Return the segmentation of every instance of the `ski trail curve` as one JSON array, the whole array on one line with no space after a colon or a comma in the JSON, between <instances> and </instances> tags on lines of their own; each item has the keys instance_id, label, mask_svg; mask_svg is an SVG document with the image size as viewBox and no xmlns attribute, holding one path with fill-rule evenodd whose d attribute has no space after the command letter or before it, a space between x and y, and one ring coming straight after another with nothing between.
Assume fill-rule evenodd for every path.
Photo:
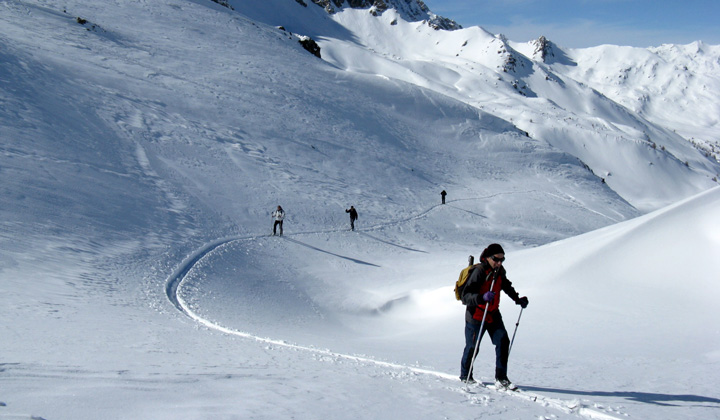
<instances>
[{"instance_id":1,"label":"ski trail curve","mask_svg":"<svg viewBox=\"0 0 720 420\"><path fill-rule=\"evenodd\" d=\"M456 384L458 380L456 375L402 364L382 361L367 357L335 352L328 349L322 349L290 343L284 340L262 337L223 326L206 319L199 315L182 299L178 293L184 279L196 264L220 246L237 241L252 241L264 237L263 235L241 236L219 238L207 243L186 257L166 281L165 292L168 299L178 310L199 324L222 333L259 342L306 352L328 357L367 364L429 376L450 381ZM591 420L620 420L619 418L594 410L576 400L566 400L548 397L525 391L516 392L490 391L502 393L510 397L518 398L539 404L545 407L551 407L567 414L575 414ZM439 208L441 204L433 206L422 212L395 222L383 222L361 230L375 230L388 225L416 220L426 215L433 210ZM307 234L330 233L343 231L346 229L338 228L307 232L292 233L291 236ZM464 385L458 387L461 392L474 393ZM472 199L459 199L454 201L463 201ZM488 197L475 198L479 200ZM476 389L485 389L481 386Z\"/></svg>"},{"instance_id":2,"label":"ski trail curve","mask_svg":"<svg viewBox=\"0 0 720 420\"><path fill-rule=\"evenodd\" d=\"M193 311L185 301L177 295L177 291L183 278L198 261L218 247L229 242L240 240L251 240L255 237L247 238L230 238L217 240L208 244L186 259L184 263L174 274L176 280L168 282L167 292L173 294L171 301L181 312L199 324L225 334L276 346L288 348L331 358L335 360L339 359L401 371L409 372L420 375L425 375L452 382L452 386L460 392L473 394L485 387L476 386L469 390L465 385L457 385L458 379L456 375L402 364L377 360L367 357L335 352L328 349L323 349L291 343L284 340L262 337L220 325L204 318ZM487 392L497 392L513 398L517 398L546 407L550 407L566 414L575 414L591 420L620 420L619 418L594 410L576 400L565 400L523 391L492 391Z\"/></svg>"},{"instance_id":3,"label":"ski trail curve","mask_svg":"<svg viewBox=\"0 0 720 420\"><path fill-rule=\"evenodd\" d=\"M184 259L178 268L171 274L166 283L165 292L167 297L174 306L180 311L188 315L185 305L181 303L177 293L180 284L192 268L203 258L218 247L229 242L246 239L249 240L257 237L239 238L241 237L230 237L228 238L221 238L206 244Z\"/></svg>"}]
</instances>

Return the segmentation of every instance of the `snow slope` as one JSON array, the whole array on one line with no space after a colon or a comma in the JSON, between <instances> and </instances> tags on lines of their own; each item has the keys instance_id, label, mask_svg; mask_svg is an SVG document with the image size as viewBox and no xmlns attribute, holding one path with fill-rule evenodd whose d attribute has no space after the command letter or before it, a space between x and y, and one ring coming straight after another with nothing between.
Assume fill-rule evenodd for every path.
<instances>
[{"instance_id":1,"label":"snow slope","mask_svg":"<svg viewBox=\"0 0 720 420\"><path fill-rule=\"evenodd\" d=\"M674 178L678 197L698 193L684 202L644 216L618 192L637 189L635 180L625 175L605 184L576 157L547 139L525 135L523 112L503 87L481 86L475 95L498 96L498 103L482 107L447 88L452 73L434 65L415 67L416 80L408 80L391 64L353 72L328 58L319 60L302 49L295 34L318 36L328 54L333 48L313 28L344 39L353 31L315 6L295 10L297 2L250 2L233 10L209 1L102 2L2 1L0 17L0 294L0 419L83 419L396 418L712 418L717 410L718 332L708 320L716 318L717 222L718 191L698 181L708 172L658 161L656 178L641 170L648 204L668 201L665 179ZM508 250L508 269L518 290L530 298L512 354L511 378L538 396L536 401L479 388L466 392L455 378L462 348L463 307L452 298L451 285L467 257L496 240ZM284 238L270 237L270 211L280 203L288 213ZM273 16L295 16L306 30L268 26L266 5L276 5ZM350 232L344 209L353 204L360 213L357 232ZM478 373L489 380L491 349L484 346ZM505 299L503 309L509 328L519 312ZM600 161L609 161L624 150L611 147ZM448 205L438 205L441 189L449 191ZM410 40L401 53L417 51ZM476 36L494 38L475 27Z\"/></svg>"}]
</instances>

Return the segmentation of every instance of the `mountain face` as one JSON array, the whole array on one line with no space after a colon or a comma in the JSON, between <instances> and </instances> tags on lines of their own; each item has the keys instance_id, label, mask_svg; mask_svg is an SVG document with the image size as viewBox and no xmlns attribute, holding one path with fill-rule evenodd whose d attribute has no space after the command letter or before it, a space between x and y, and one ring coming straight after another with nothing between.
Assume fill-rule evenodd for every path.
<instances>
[{"instance_id":1,"label":"mountain face","mask_svg":"<svg viewBox=\"0 0 720 420\"><path fill-rule=\"evenodd\" d=\"M720 46L707 45L699 41L686 45L664 45L647 49L613 46L609 45L579 50L568 50L565 56L572 56L572 61L552 66L573 78L587 84L627 109L657 124L679 134L702 153L715 160L720 159L720 122L717 117L720 113L720 102L718 98L720 85Z\"/></svg>"},{"instance_id":2,"label":"mountain face","mask_svg":"<svg viewBox=\"0 0 720 420\"><path fill-rule=\"evenodd\" d=\"M323 59L337 68L361 74L376 74L443 94L510 122L534 140L549 144L579 159L596 177L642 211L653 209L717 184L720 171L718 160L720 125L716 117L720 112L720 105L715 93L720 91L720 50L712 45L664 46L652 49L606 46L584 49L565 49L543 36L526 43L514 42L476 27L466 28L450 25L452 31L438 30L417 20L433 15L423 3L409 0L378 2L363 1L323 3L334 12L328 15L336 27L310 16L301 22L289 22L276 14L258 15L255 7L243 7L240 2L234 3L240 11L273 25L281 24L291 30L317 37Z\"/></svg>"}]
</instances>

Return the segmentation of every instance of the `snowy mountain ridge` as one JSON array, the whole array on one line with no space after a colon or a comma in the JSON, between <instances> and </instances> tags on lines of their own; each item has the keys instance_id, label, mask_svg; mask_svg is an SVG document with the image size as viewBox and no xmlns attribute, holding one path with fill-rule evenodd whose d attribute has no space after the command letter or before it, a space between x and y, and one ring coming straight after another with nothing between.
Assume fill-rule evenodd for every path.
<instances>
[{"instance_id":1,"label":"snowy mountain ridge","mask_svg":"<svg viewBox=\"0 0 720 420\"><path fill-rule=\"evenodd\" d=\"M677 130L700 149L707 151L718 161L718 147L717 140L720 136L717 121L711 117L717 114L717 99L708 96L717 91L720 56L720 46L705 45L701 40L688 45L665 45L645 49L628 47L604 46L566 51L541 34L537 39L528 42L532 49L521 43L513 42L511 47L500 33L497 37L505 43L498 50L507 54L501 71L512 71L519 58L514 48L532 60L549 64L564 64L557 71L588 85L622 105L647 117L657 123L666 123L672 130ZM432 19L438 17L420 0L375 0L348 1L347 7L367 9L376 17L378 10L382 12L390 8L399 13L401 18L409 22ZM682 119L692 119L693 110L703 104L712 104L713 108L698 121L699 133L674 118L667 117L682 115ZM435 29L455 30L463 28L454 23L450 25L435 26ZM329 8L329 12L336 13L328 0L316 0L316 4ZM345 5L344 0L333 0L336 7L342 9ZM672 111L661 112L658 108L673 107ZM572 59L569 54L578 55L577 61ZM681 92L684 100L677 96L675 92ZM397 20L392 19L391 24L397 24ZM663 104L652 106L660 100ZM597 65L604 68L598 72Z\"/></svg>"}]
</instances>

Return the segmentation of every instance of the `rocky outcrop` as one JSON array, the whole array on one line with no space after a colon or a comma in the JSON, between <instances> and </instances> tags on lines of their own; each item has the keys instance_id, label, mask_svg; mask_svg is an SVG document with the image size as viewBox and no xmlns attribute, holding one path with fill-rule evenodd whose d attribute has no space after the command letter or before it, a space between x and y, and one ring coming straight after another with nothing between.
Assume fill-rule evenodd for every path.
<instances>
[{"instance_id":1,"label":"rocky outcrop","mask_svg":"<svg viewBox=\"0 0 720 420\"><path fill-rule=\"evenodd\" d=\"M437 30L451 30L460 29L461 25L450 19L432 13L422 0L310 0L315 4L325 9L328 13L332 14L345 7L362 9L367 8L371 14L378 16L390 8L394 9L405 19L410 22L424 21L431 27Z\"/></svg>"},{"instance_id":2,"label":"rocky outcrop","mask_svg":"<svg viewBox=\"0 0 720 420\"><path fill-rule=\"evenodd\" d=\"M228 2L228 0L210 0L222 6L223 6L232 10L234 10L234 9Z\"/></svg>"},{"instance_id":3,"label":"rocky outcrop","mask_svg":"<svg viewBox=\"0 0 720 420\"><path fill-rule=\"evenodd\" d=\"M299 42L303 47L307 51L319 58L321 58L321 49L315 40L309 37L305 36L299 36Z\"/></svg>"},{"instance_id":4,"label":"rocky outcrop","mask_svg":"<svg viewBox=\"0 0 720 420\"><path fill-rule=\"evenodd\" d=\"M537 40L531 41L534 46L533 58L539 61L545 62L547 57L554 57L554 53L552 48L552 44L544 36L540 36Z\"/></svg>"},{"instance_id":5,"label":"rocky outcrop","mask_svg":"<svg viewBox=\"0 0 720 420\"><path fill-rule=\"evenodd\" d=\"M576 66L577 64L557 45L543 36L540 36L539 38L530 42L530 44L534 47L532 56L530 58L535 61L551 64L558 63L570 66Z\"/></svg>"}]
</instances>

